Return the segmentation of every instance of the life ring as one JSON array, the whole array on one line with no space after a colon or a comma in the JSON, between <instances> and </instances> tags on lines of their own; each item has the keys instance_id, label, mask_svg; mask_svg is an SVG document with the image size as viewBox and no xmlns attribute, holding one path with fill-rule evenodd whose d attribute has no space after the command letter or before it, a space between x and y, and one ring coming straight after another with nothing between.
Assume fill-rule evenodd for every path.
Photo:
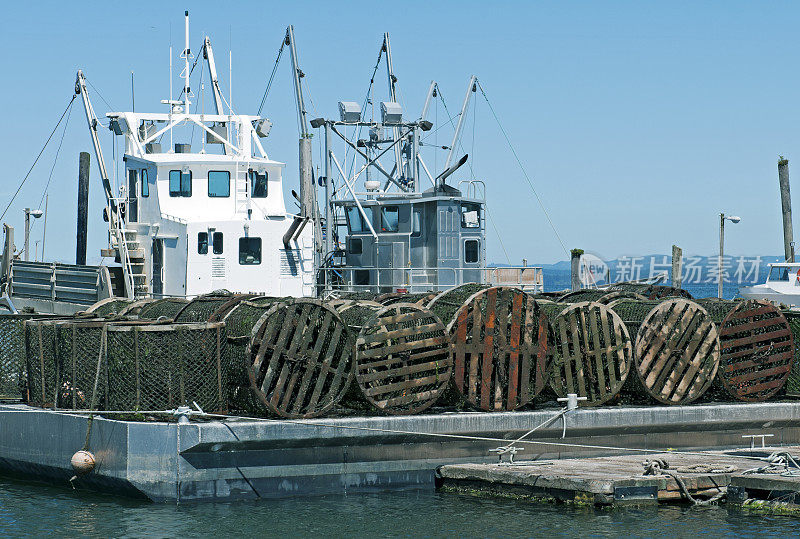
<instances>
[{"instance_id":1,"label":"life ring","mask_svg":"<svg viewBox=\"0 0 800 539\"><path fill-rule=\"evenodd\" d=\"M800 270L799 268L796 274L796 284L800 284Z\"/></svg>"}]
</instances>

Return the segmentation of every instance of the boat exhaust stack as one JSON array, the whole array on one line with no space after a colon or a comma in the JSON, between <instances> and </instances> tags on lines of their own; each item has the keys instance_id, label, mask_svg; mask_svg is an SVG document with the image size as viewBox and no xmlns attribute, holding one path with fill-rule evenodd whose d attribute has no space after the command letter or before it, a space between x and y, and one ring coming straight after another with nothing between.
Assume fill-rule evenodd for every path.
<instances>
[{"instance_id":1,"label":"boat exhaust stack","mask_svg":"<svg viewBox=\"0 0 800 539\"><path fill-rule=\"evenodd\" d=\"M781 201L782 216L784 240L785 260L788 262L794 262L794 249L791 204L788 167L788 160L780 156L778 164L778 171Z\"/></svg>"}]
</instances>

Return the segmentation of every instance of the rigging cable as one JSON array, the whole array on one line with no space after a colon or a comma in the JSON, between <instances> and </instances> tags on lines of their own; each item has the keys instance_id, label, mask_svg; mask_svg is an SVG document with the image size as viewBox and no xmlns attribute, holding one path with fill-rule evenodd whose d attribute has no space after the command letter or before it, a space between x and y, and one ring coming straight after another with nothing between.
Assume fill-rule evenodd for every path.
<instances>
[{"instance_id":1,"label":"rigging cable","mask_svg":"<svg viewBox=\"0 0 800 539\"><path fill-rule=\"evenodd\" d=\"M73 95L67 106L50 134L41 150L15 192L2 214L0 214L0 220L2 220L13 203L18 194L45 150L49 142L57 130L60 124L70 109L75 99L77 94L73 94Z\"/></svg>"},{"instance_id":2,"label":"rigging cable","mask_svg":"<svg viewBox=\"0 0 800 539\"><path fill-rule=\"evenodd\" d=\"M569 250L567 249L547 211L541 198L536 190L515 149L511 142L507 133L500 122L498 117L488 98L484 89L479 80L477 83L486 102L503 135L525 178L544 214L547 220L563 249L569 255Z\"/></svg>"},{"instance_id":3,"label":"rigging cable","mask_svg":"<svg viewBox=\"0 0 800 539\"><path fill-rule=\"evenodd\" d=\"M41 209L43 203L48 192L57 162L60 153L71 116L72 106L70 106L59 143L49 175L45 188L39 203L37 209ZM30 226L30 232L34 229L38 220L33 220Z\"/></svg>"},{"instance_id":4,"label":"rigging cable","mask_svg":"<svg viewBox=\"0 0 800 539\"><path fill-rule=\"evenodd\" d=\"M261 101L258 111L258 116L261 116L262 111L270 90L273 83L280 60L285 47L285 43L286 39L284 37L281 42L281 45L278 51L276 59L266 88Z\"/></svg>"},{"instance_id":5,"label":"rigging cable","mask_svg":"<svg viewBox=\"0 0 800 539\"><path fill-rule=\"evenodd\" d=\"M489 212L488 205L483 205L488 219L497 237L508 264L511 265L511 260L502 238L496 225ZM439 96L442 102L450 124L455 130L455 126L453 122L454 118L449 112L441 90L438 90ZM466 162L474 179L476 176L470 159ZM459 139L458 144L462 151L464 151L462 142ZM456 117L462 113L460 112ZM474 135L473 137L473 143L474 141Z\"/></svg>"}]
</instances>

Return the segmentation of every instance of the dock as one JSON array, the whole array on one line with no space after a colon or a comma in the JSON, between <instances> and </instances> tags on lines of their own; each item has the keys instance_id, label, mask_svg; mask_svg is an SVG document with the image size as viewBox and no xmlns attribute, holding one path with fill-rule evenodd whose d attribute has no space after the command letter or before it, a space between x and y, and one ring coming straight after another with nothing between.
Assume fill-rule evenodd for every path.
<instances>
[{"instance_id":1,"label":"dock","mask_svg":"<svg viewBox=\"0 0 800 539\"><path fill-rule=\"evenodd\" d=\"M550 486L565 492L596 492L610 499L614 493L613 482L642 475L642 460L656 456L640 452L620 458L621 448L663 451L670 465L684 465L668 448L689 452L742 448L744 434L770 433L769 445L800 448L800 402L774 402L745 404L580 408L566 415L566 437L560 420L537 430L516 458L531 465L497 466L498 457L491 450L515 440L534 427L552 419L557 410L490 413L463 412L396 416L346 417L304 420L192 420L187 424L151 418L145 421L122 420L97 412L90 424L87 413L44 410L17 404L0 405L0 474L14 475L70 487L72 455L86 446L98 458L95 470L71 482L76 489L89 489L169 503L242 500L414 489L433 490L444 470L492 470L512 486L512 478L526 474L536 487L537 476L555 475L552 470L569 470L596 457L619 463L619 473L596 478L595 487L579 487L574 482ZM697 492L733 484L734 477L725 475L710 483L698 479ZM759 465L742 459L737 469ZM474 478L487 484L486 476Z\"/></svg>"},{"instance_id":2,"label":"dock","mask_svg":"<svg viewBox=\"0 0 800 539\"><path fill-rule=\"evenodd\" d=\"M699 451L630 452L619 455L599 457L531 460L518 462L462 463L442 466L437 469L437 488L441 491L602 506L637 505L655 505L661 503L691 502L704 503L726 497L729 503L750 505L757 501L761 505L776 502L786 505L794 505L800 510L800 475L784 476L776 466L774 473L751 473L769 464L765 459L777 453L800 454L800 446L794 446L721 451L717 450ZM659 468L647 470L655 462Z\"/></svg>"}]
</instances>

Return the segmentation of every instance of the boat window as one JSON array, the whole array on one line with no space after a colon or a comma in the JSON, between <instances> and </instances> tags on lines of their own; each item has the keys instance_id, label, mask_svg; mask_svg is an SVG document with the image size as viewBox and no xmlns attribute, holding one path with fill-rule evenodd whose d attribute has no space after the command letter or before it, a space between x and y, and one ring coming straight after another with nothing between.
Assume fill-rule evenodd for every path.
<instances>
[{"instance_id":1,"label":"boat window","mask_svg":"<svg viewBox=\"0 0 800 539\"><path fill-rule=\"evenodd\" d=\"M213 249L213 254L223 254L223 232L214 232L212 237L213 243L212 247Z\"/></svg>"},{"instance_id":2,"label":"boat window","mask_svg":"<svg viewBox=\"0 0 800 539\"><path fill-rule=\"evenodd\" d=\"M355 234L362 233L368 233L370 229L359 208L355 206L347 206L346 211L348 225L350 232ZM365 212L371 223L371 208L366 208Z\"/></svg>"},{"instance_id":3,"label":"boat window","mask_svg":"<svg viewBox=\"0 0 800 539\"><path fill-rule=\"evenodd\" d=\"M348 246L348 252L355 255L362 254L362 248L363 250L362 242L362 238L347 238Z\"/></svg>"},{"instance_id":4,"label":"boat window","mask_svg":"<svg viewBox=\"0 0 800 539\"><path fill-rule=\"evenodd\" d=\"M786 267L771 267L769 279L771 281L789 281L789 269Z\"/></svg>"},{"instance_id":5,"label":"boat window","mask_svg":"<svg viewBox=\"0 0 800 539\"><path fill-rule=\"evenodd\" d=\"M249 174L250 178L251 196L253 198L266 198L268 191L268 175L266 172L262 174L250 169Z\"/></svg>"},{"instance_id":6,"label":"boat window","mask_svg":"<svg viewBox=\"0 0 800 539\"><path fill-rule=\"evenodd\" d=\"M137 195L137 170L133 169L129 169L129 176L128 195L129 199L135 198Z\"/></svg>"},{"instance_id":7,"label":"boat window","mask_svg":"<svg viewBox=\"0 0 800 539\"><path fill-rule=\"evenodd\" d=\"M198 254L208 254L208 232L198 232Z\"/></svg>"},{"instance_id":8,"label":"boat window","mask_svg":"<svg viewBox=\"0 0 800 539\"><path fill-rule=\"evenodd\" d=\"M414 209L412 213L412 232L411 237L419 237L421 234L421 227L422 213L420 209Z\"/></svg>"},{"instance_id":9,"label":"boat window","mask_svg":"<svg viewBox=\"0 0 800 539\"><path fill-rule=\"evenodd\" d=\"M230 197L230 172L226 171L209 171L208 176L208 197Z\"/></svg>"},{"instance_id":10,"label":"boat window","mask_svg":"<svg viewBox=\"0 0 800 539\"><path fill-rule=\"evenodd\" d=\"M171 170L169 173L169 195L172 197L191 197L192 193L192 172L190 171L185 173L179 170Z\"/></svg>"},{"instance_id":11,"label":"boat window","mask_svg":"<svg viewBox=\"0 0 800 539\"><path fill-rule=\"evenodd\" d=\"M381 232L397 232L399 224L399 206L386 206L382 208L381 217Z\"/></svg>"},{"instance_id":12,"label":"boat window","mask_svg":"<svg viewBox=\"0 0 800 539\"><path fill-rule=\"evenodd\" d=\"M148 175L146 169L142 169L140 174L141 178L141 196L147 198L145 197L149 197L149 192Z\"/></svg>"},{"instance_id":13,"label":"boat window","mask_svg":"<svg viewBox=\"0 0 800 539\"><path fill-rule=\"evenodd\" d=\"M465 263L477 263L479 260L479 240L465 240L464 259Z\"/></svg>"},{"instance_id":14,"label":"boat window","mask_svg":"<svg viewBox=\"0 0 800 539\"><path fill-rule=\"evenodd\" d=\"M244 237L239 239L239 263L242 265L257 265L261 263L261 238L257 237Z\"/></svg>"},{"instance_id":15,"label":"boat window","mask_svg":"<svg viewBox=\"0 0 800 539\"><path fill-rule=\"evenodd\" d=\"M461 224L463 228L480 228L480 205L472 203L463 203L461 206Z\"/></svg>"}]
</instances>

